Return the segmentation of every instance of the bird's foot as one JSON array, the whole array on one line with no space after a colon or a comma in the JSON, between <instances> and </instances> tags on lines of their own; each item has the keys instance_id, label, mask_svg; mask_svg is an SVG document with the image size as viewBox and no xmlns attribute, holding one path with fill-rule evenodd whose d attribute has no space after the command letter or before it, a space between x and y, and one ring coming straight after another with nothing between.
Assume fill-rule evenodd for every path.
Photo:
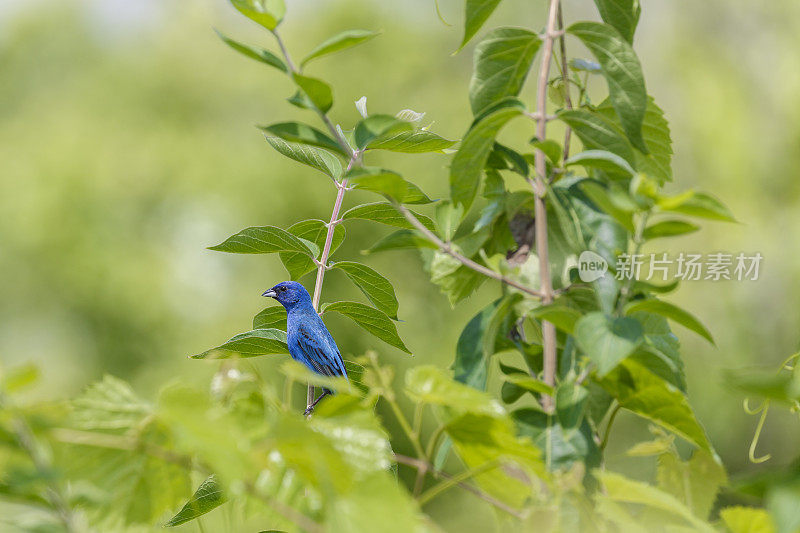
<instances>
[{"instance_id":1,"label":"bird's foot","mask_svg":"<svg viewBox=\"0 0 800 533\"><path fill-rule=\"evenodd\" d=\"M314 409L315 405L310 405L312 406L308 406L304 411L304 416L308 417L309 416L311 415Z\"/></svg>"}]
</instances>

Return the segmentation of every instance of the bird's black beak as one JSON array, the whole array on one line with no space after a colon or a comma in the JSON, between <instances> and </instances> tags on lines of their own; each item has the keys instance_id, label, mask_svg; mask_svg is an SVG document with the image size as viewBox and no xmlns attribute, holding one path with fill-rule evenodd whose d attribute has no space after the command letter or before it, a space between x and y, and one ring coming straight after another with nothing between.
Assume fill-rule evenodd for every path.
<instances>
[{"instance_id":1,"label":"bird's black beak","mask_svg":"<svg viewBox=\"0 0 800 533\"><path fill-rule=\"evenodd\" d=\"M277 294L273 289L269 289L262 294L262 296L267 297L275 298L277 295Z\"/></svg>"}]
</instances>

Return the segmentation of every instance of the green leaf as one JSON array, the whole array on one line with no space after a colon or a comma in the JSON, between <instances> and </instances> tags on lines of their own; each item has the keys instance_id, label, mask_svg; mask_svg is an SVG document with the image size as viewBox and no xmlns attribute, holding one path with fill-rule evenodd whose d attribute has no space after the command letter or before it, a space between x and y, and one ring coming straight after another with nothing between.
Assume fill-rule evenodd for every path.
<instances>
[{"instance_id":1,"label":"green leaf","mask_svg":"<svg viewBox=\"0 0 800 533\"><path fill-rule=\"evenodd\" d=\"M693 527L693 531L708 533L716 533L710 525L696 517L688 508L671 495L647 484L629 479L619 474L606 471L597 471L596 474L604 489L602 498L617 502L642 505L664 511L675 518L679 517Z\"/></svg>"},{"instance_id":2,"label":"green leaf","mask_svg":"<svg viewBox=\"0 0 800 533\"><path fill-rule=\"evenodd\" d=\"M466 0L465 7L464 36L458 50L463 48L480 29L495 9L501 0Z\"/></svg>"},{"instance_id":3,"label":"green leaf","mask_svg":"<svg viewBox=\"0 0 800 533\"><path fill-rule=\"evenodd\" d=\"M703 450L695 450L691 458L684 462L676 452L661 454L658 458L657 476L659 487L666 492L670 493L692 510L695 515L703 519L708 519L720 488L727 483L727 477L724 469L717 458L707 451Z\"/></svg>"},{"instance_id":4,"label":"green leaf","mask_svg":"<svg viewBox=\"0 0 800 533\"><path fill-rule=\"evenodd\" d=\"M618 223L630 233L634 233L634 225L631 213L620 208L613 200L611 193L612 190L601 185L597 181L589 180L582 180L579 185L580 190L602 211L610 216Z\"/></svg>"},{"instance_id":5,"label":"green leaf","mask_svg":"<svg viewBox=\"0 0 800 533\"><path fill-rule=\"evenodd\" d=\"M555 401L556 413L559 425L565 430L571 430L579 427L583 419L584 414L589 396L588 390L582 386L569 382L563 382L557 388L555 392Z\"/></svg>"},{"instance_id":6,"label":"green leaf","mask_svg":"<svg viewBox=\"0 0 800 533\"><path fill-rule=\"evenodd\" d=\"M358 205L350 209L342 215L342 220L359 219L368 220L391 226L408 229L413 229L411 223L389 203L381 202ZM411 211L411 212L424 226L432 231L435 231L435 226L433 221L427 216Z\"/></svg>"},{"instance_id":7,"label":"green leaf","mask_svg":"<svg viewBox=\"0 0 800 533\"><path fill-rule=\"evenodd\" d=\"M643 339L642 327L638 321L629 317L609 317L600 312L593 312L585 315L576 322L574 334L578 345L597 366L597 372L600 377L605 376L636 349Z\"/></svg>"},{"instance_id":8,"label":"green leaf","mask_svg":"<svg viewBox=\"0 0 800 533\"><path fill-rule=\"evenodd\" d=\"M641 9L639 0L595 0L595 4L604 22L616 28L619 32L628 42L632 44L635 31L640 17Z\"/></svg>"},{"instance_id":9,"label":"green leaf","mask_svg":"<svg viewBox=\"0 0 800 533\"><path fill-rule=\"evenodd\" d=\"M601 386L619 402L620 406L654 422L675 433L704 450L711 451L710 444L702 427L697 421L687 398L680 390L649 371L647 368L636 362L629 360L622 363L604 379L600 382Z\"/></svg>"},{"instance_id":10,"label":"green leaf","mask_svg":"<svg viewBox=\"0 0 800 533\"><path fill-rule=\"evenodd\" d=\"M354 138L356 145L359 150L363 150L369 147L371 142L384 136L390 137L399 133L406 132L413 130L413 124L390 115L378 114L363 118L356 126L354 132Z\"/></svg>"},{"instance_id":11,"label":"green leaf","mask_svg":"<svg viewBox=\"0 0 800 533\"><path fill-rule=\"evenodd\" d=\"M313 244L302 240L283 229L272 226L264 226L247 228L230 237L220 244L209 248L211 250L232 253L257 254L292 251L307 255L311 257L317 257L319 251Z\"/></svg>"},{"instance_id":12,"label":"green leaf","mask_svg":"<svg viewBox=\"0 0 800 533\"><path fill-rule=\"evenodd\" d=\"M488 394L466 385L455 381L446 375L444 371L431 365L415 366L407 372L405 381L406 393L414 402L440 406L449 408L456 414L471 413L488 415L494 417L503 416L505 412L500 404Z\"/></svg>"},{"instance_id":13,"label":"green leaf","mask_svg":"<svg viewBox=\"0 0 800 533\"><path fill-rule=\"evenodd\" d=\"M717 199L708 194L704 193L690 191L690 194L681 195L677 199L673 198L663 198L658 200L657 205L664 211L674 212L706 219L717 220L731 222L736 222L735 218L728 208Z\"/></svg>"},{"instance_id":14,"label":"green leaf","mask_svg":"<svg viewBox=\"0 0 800 533\"><path fill-rule=\"evenodd\" d=\"M408 186L406 181L398 174L390 170L374 167L362 167L351 170L345 177L350 185L357 189L372 191L401 201L408 192Z\"/></svg>"},{"instance_id":15,"label":"green leaf","mask_svg":"<svg viewBox=\"0 0 800 533\"><path fill-rule=\"evenodd\" d=\"M693 331L707 340L714 345L713 337L706 327L696 318L688 312L673 304L663 301L655 299L636 300L626 305L625 309L625 313L629 315L637 311L644 311L657 314L674 321Z\"/></svg>"},{"instance_id":16,"label":"green leaf","mask_svg":"<svg viewBox=\"0 0 800 533\"><path fill-rule=\"evenodd\" d=\"M438 250L438 246L422 237L414 231L410 230L399 230L382 238L362 253L369 254L391 250L411 249L428 248Z\"/></svg>"},{"instance_id":17,"label":"green leaf","mask_svg":"<svg viewBox=\"0 0 800 533\"><path fill-rule=\"evenodd\" d=\"M793 481L780 484L769 491L766 500L766 508L770 513L775 525L775 529L777 533L796 533L800 527L800 508L797 504L800 499L800 481L795 480Z\"/></svg>"},{"instance_id":18,"label":"green leaf","mask_svg":"<svg viewBox=\"0 0 800 533\"><path fill-rule=\"evenodd\" d=\"M455 144L456 141L446 139L432 132L425 130L418 129L411 131L401 131L396 133L384 134L374 140L369 146L370 150L380 149L394 152L411 153L441 152Z\"/></svg>"},{"instance_id":19,"label":"green leaf","mask_svg":"<svg viewBox=\"0 0 800 533\"><path fill-rule=\"evenodd\" d=\"M298 222L289 227L288 231L297 237L313 243L320 251L315 257L319 259L327 236L328 228L324 220L310 219ZM280 259L290 275L291 279L296 280L317 268L313 258L304 253L292 252L280 252ZM346 231L343 225L335 225L329 252L329 257L334 253L345 239Z\"/></svg>"},{"instance_id":20,"label":"green leaf","mask_svg":"<svg viewBox=\"0 0 800 533\"><path fill-rule=\"evenodd\" d=\"M235 357L252 357L270 354L289 354L286 338L286 332L276 329L254 329L254 330L236 335L222 345L190 357L194 359L225 359Z\"/></svg>"},{"instance_id":21,"label":"green leaf","mask_svg":"<svg viewBox=\"0 0 800 533\"><path fill-rule=\"evenodd\" d=\"M215 30L220 39L231 48L245 56L273 67L283 72L288 72L288 69L283 60L271 52L265 49L244 44L231 39L218 31Z\"/></svg>"},{"instance_id":22,"label":"green leaf","mask_svg":"<svg viewBox=\"0 0 800 533\"><path fill-rule=\"evenodd\" d=\"M376 308L388 315L391 319L397 320L398 302L393 288L391 284L387 279L371 268L360 263L349 261L340 261L332 264L332 267L343 271L348 277L365 295L373 304Z\"/></svg>"},{"instance_id":23,"label":"green leaf","mask_svg":"<svg viewBox=\"0 0 800 533\"><path fill-rule=\"evenodd\" d=\"M539 319L548 321L552 323L559 329L569 334L573 334L576 322L581 318L581 313L577 310L573 308L558 304L551 304L538 307L532 310L530 314L534 317Z\"/></svg>"},{"instance_id":24,"label":"green leaf","mask_svg":"<svg viewBox=\"0 0 800 533\"><path fill-rule=\"evenodd\" d=\"M434 201L421 190L418 186L406 180L407 191L402 199L401 203L406 204L421 205L433 203Z\"/></svg>"},{"instance_id":25,"label":"green leaf","mask_svg":"<svg viewBox=\"0 0 800 533\"><path fill-rule=\"evenodd\" d=\"M16 393L29 387L38 381L40 377L40 371L38 367L32 363L28 363L17 367L13 367L5 371L0 366L0 393L5 392L11 394Z\"/></svg>"},{"instance_id":26,"label":"green leaf","mask_svg":"<svg viewBox=\"0 0 800 533\"><path fill-rule=\"evenodd\" d=\"M310 77L294 73L293 79L298 87L301 89L319 111L323 113L327 113L333 105L333 95L331 87L323 81L316 78Z\"/></svg>"},{"instance_id":27,"label":"green leaf","mask_svg":"<svg viewBox=\"0 0 800 533\"><path fill-rule=\"evenodd\" d=\"M72 421L78 428L86 430L115 430L135 427L152 414L152 406L138 397L127 382L106 374L101 381L92 384L77 398L72 403Z\"/></svg>"},{"instance_id":28,"label":"green leaf","mask_svg":"<svg viewBox=\"0 0 800 533\"><path fill-rule=\"evenodd\" d=\"M348 156L334 139L314 127L298 122L286 122L282 123L278 123L267 126L259 126L260 129L264 131L270 136L276 136L290 142L322 147L340 154L344 156Z\"/></svg>"},{"instance_id":29,"label":"green leaf","mask_svg":"<svg viewBox=\"0 0 800 533\"><path fill-rule=\"evenodd\" d=\"M495 138L500 130L504 126L511 120L521 115L524 110L523 104L515 98L510 98L497 105L497 109L492 111L475 123L463 140L458 151L452 161L450 172L450 183L452 202L464 206L464 215L468 212L479 190L482 172L494 144Z\"/></svg>"},{"instance_id":30,"label":"green leaf","mask_svg":"<svg viewBox=\"0 0 800 533\"><path fill-rule=\"evenodd\" d=\"M526 374L514 374L509 374L503 377L504 380L523 389L533 392L550 395L554 394L554 388L543 382Z\"/></svg>"},{"instance_id":31,"label":"green leaf","mask_svg":"<svg viewBox=\"0 0 800 533\"><path fill-rule=\"evenodd\" d=\"M285 14L286 8L283 0L230 0L232 5L240 12L247 17L269 30L275 30L282 20Z\"/></svg>"},{"instance_id":32,"label":"green leaf","mask_svg":"<svg viewBox=\"0 0 800 533\"><path fill-rule=\"evenodd\" d=\"M326 40L313 49L301 62L301 66L305 66L311 60L343 50L350 48L376 37L379 33L368 30L356 29L344 31Z\"/></svg>"},{"instance_id":33,"label":"green leaf","mask_svg":"<svg viewBox=\"0 0 800 533\"><path fill-rule=\"evenodd\" d=\"M456 353L453 366L455 380L479 390L485 390L486 386L488 370L488 362L483 349L486 335L500 301L498 300L483 309L470 320L460 335L456 347Z\"/></svg>"},{"instance_id":34,"label":"green leaf","mask_svg":"<svg viewBox=\"0 0 800 533\"><path fill-rule=\"evenodd\" d=\"M558 117L569 126L579 138L587 150L606 150L619 156L630 164L635 164L635 159L633 149L621 130L611 121L596 113L581 109L562 111L558 113Z\"/></svg>"},{"instance_id":35,"label":"green leaf","mask_svg":"<svg viewBox=\"0 0 800 533\"><path fill-rule=\"evenodd\" d=\"M601 66L609 88L609 97L620 119L623 129L633 145L646 155L648 150L642 135L642 126L647 105L647 95L643 75L639 61L630 44L612 26L594 22L579 22L570 26L566 31L579 38L596 57Z\"/></svg>"},{"instance_id":36,"label":"green leaf","mask_svg":"<svg viewBox=\"0 0 800 533\"><path fill-rule=\"evenodd\" d=\"M273 148L280 153L296 161L316 169L336 180L342 175L342 166L338 158L329 152L323 149L311 146L295 143L288 142L278 137L271 137L267 136L266 139Z\"/></svg>"},{"instance_id":37,"label":"green leaf","mask_svg":"<svg viewBox=\"0 0 800 533\"><path fill-rule=\"evenodd\" d=\"M287 314L284 308L280 305L266 308L257 314L253 320L253 329L275 329L286 330L287 326Z\"/></svg>"},{"instance_id":38,"label":"green leaf","mask_svg":"<svg viewBox=\"0 0 800 533\"><path fill-rule=\"evenodd\" d=\"M337 312L351 319L358 325L373 335L387 343L407 353L411 354L397 333L396 327L392 320L383 312L367 305L356 302L341 301L323 305L322 310L323 313L332 312Z\"/></svg>"},{"instance_id":39,"label":"green leaf","mask_svg":"<svg viewBox=\"0 0 800 533\"><path fill-rule=\"evenodd\" d=\"M326 521L324 531L339 532L371 532L382 531L400 533L419 530L420 521L418 507L415 502L397 481L384 472L373 474L357 483L350 492L338 494L330 506L330 511L326 513ZM339 433L351 434L355 431L339 431Z\"/></svg>"},{"instance_id":40,"label":"green leaf","mask_svg":"<svg viewBox=\"0 0 800 533\"><path fill-rule=\"evenodd\" d=\"M589 168L597 168L604 171L620 173L620 172L632 177L636 172L626 160L614 153L604 150L587 150L571 157L565 161L565 166L580 165Z\"/></svg>"},{"instance_id":41,"label":"green leaf","mask_svg":"<svg viewBox=\"0 0 800 533\"><path fill-rule=\"evenodd\" d=\"M166 527L173 527L193 520L209 512L215 508L225 503L226 499L223 494L222 489L217 482L214 474L205 479L189 500L173 518L163 525Z\"/></svg>"},{"instance_id":42,"label":"green leaf","mask_svg":"<svg viewBox=\"0 0 800 533\"><path fill-rule=\"evenodd\" d=\"M680 220L665 220L650 225L644 230L643 234L644 240L649 240L657 238L679 236L689 234L700 230L699 226Z\"/></svg>"},{"instance_id":43,"label":"green leaf","mask_svg":"<svg viewBox=\"0 0 800 533\"><path fill-rule=\"evenodd\" d=\"M731 533L775 533L775 528L772 520L768 513L762 509L750 507L734 506L736 507L728 507L720 511L720 516L725 525Z\"/></svg>"},{"instance_id":44,"label":"green leaf","mask_svg":"<svg viewBox=\"0 0 800 533\"><path fill-rule=\"evenodd\" d=\"M497 28L490 32L477 46L474 53L474 68L469 88L471 108L474 115L478 115L484 109L506 97L519 95L534 58L541 44L541 40L535 33L519 28Z\"/></svg>"},{"instance_id":45,"label":"green leaf","mask_svg":"<svg viewBox=\"0 0 800 533\"><path fill-rule=\"evenodd\" d=\"M796 369L793 373L783 372L778 373L772 372L767 372L757 369L744 369L726 372L726 382L736 389L761 398L781 402L790 406L794 406L796 402L800 400L800 373Z\"/></svg>"}]
</instances>

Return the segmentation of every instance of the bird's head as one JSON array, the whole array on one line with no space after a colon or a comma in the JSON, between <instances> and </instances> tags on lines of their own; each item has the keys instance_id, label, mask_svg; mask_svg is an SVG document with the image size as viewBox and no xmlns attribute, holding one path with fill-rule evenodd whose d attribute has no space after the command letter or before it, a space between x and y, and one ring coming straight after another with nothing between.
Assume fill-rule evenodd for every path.
<instances>
[{"instance_id":1,"label":"bird's head","mask_svg":"<svg viewBox=\"0 0 800 533\"><path fill-rule=\"evenodd\" d=\"M300 283L292 281L285 281L278 284L263 293L262 296L274 298L285 307L287 311L298 305L302 305L306 304L311 305L311 298L308 292Z\"/></svg>"}]
</instances>

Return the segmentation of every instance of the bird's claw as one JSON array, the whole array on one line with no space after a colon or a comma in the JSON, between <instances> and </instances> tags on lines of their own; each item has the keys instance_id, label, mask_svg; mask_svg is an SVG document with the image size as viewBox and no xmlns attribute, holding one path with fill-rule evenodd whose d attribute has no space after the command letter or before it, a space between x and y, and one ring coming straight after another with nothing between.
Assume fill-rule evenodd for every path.
<instances>
[{"instance_id":1,"label":"bird's claw","mask_svg":"<svg viewBox=\"0 0 800 533\"><path fill-rule=\"evenodd\" d=\"M304 411L304 416L308 417L309 416L311 415L314 409L314 406L308 406Z\"/></svg>"}]
</instances>

